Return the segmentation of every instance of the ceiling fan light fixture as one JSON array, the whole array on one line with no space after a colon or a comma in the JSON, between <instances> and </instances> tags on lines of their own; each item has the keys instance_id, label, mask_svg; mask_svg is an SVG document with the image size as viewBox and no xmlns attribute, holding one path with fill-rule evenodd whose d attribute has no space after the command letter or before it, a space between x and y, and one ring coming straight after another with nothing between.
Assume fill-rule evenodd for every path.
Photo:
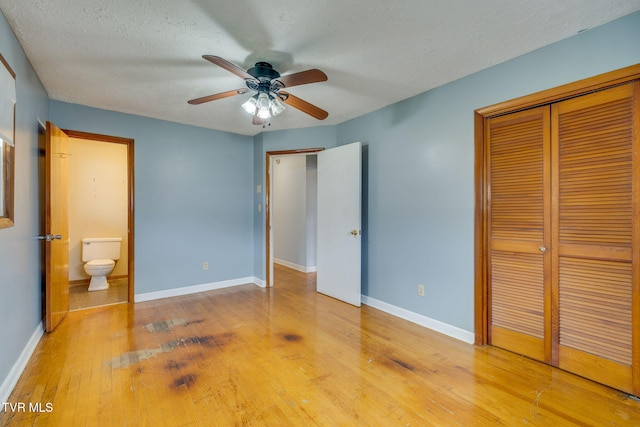
<instances>
[{"instance_id":1,"label":"ceiling fan light fixture","mask_svg":"<svg viewBox=\"0 0 640 427\"><path fill-rule=\"evenodd\" d=\"M257 95L250 98L244 103L242 104L242 108L248 113L252 115L254 115L256 111L257 107Z\"/></svg>"},{"instance_id":2,"label":"ceiling fan light fixture","mask_svg":"<svg viewBox=\"0 0 640 427\"><path fill-rule=\"evenodd\" d=\"M286 107L285 106L277 97L271 97L271 106L272 116L274 116L278 115L284 111Z\"/></svg>"},{"instance_id":3,"label":"ceiling fan light fixture","mask_svg":"<svg viewBox=\"0 0 640 427\"><path fill-rule=\"evenodd\" d=\"M243 109L250 114L255 115L261 119L268 119L281 113L285 110L284 104L278 99L267 92L261 92L258 94L253 96L242 105Z\"/></svg>"},{"instance_id":4,"label":"ceiling fan light fixture","mask_svg":"<svg viewBox=\"0 0 640 427\"><path fill-rule=\"evenodd\" d=\"M259 118L266 119L271 117L271 100L269 99L269 95L265 92L260 92L257 97L257 115Z\"/></svg>"}]
</instances>

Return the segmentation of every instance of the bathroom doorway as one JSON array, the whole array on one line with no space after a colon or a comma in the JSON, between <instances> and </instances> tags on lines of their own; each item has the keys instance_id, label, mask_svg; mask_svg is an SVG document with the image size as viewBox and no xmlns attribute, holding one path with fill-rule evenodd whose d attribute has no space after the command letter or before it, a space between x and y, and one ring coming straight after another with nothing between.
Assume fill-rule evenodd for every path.
<instances>
[{"instance_id":1,"label":"bathroom doorway","mask_svg":"<svg viewBox=\"0 0 640 427\"><path fill-rule=\"evenodd\" d=\"M69 140L69 311L78 310L99 306L133 301L133 140L123 138L66 130ZM82 259L82 238L115 237L122 238L120 257L108 279L109 288L101 291L88 291L90 277L84 270Z\"/></svg>"}]
</instances>

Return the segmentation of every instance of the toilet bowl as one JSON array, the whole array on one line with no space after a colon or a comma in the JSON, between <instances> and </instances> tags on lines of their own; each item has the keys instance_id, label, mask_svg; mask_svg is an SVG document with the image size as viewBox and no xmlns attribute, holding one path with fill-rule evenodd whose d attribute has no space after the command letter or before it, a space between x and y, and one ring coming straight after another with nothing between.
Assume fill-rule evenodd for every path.
<instances>
[{"instance_id":1,"label":"toilet bowl","mask_svg":"<svg viewBox=\"0 0 640 427\"><path fill-rule=\"evenodd\" d=\"M112 272L115 266L115 261L110 259L96 259L88 262L84 264L84 270L91 278L88 291L94 291L108 289L109 285L106 277Z\"/></svg>"},{"instance_id":2,"label":"toilet bowl","mask_svg":"<svg viewBox=\"0 0 640 427\"><path fill-rule=\"evenodd\" d=\"M82 241L82 260L85 262L84 267L85 272L91 277L88 290L93 291L104 290L109 288L107 277L113 270L120 255L121 238L84 238Z\"/></svg>"}]
</instances>

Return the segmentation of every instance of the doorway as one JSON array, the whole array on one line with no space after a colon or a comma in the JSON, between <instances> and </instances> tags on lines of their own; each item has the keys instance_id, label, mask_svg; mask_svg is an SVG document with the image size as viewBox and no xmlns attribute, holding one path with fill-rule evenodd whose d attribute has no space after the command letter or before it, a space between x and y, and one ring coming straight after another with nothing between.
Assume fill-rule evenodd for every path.
<instances>
[{"instance_id":1,"label":"doorway","mask_svg":"<svg viewBox=\"0 0 640 427\"><path fill-rule=\"evenodd\" d=\"M316 253L317 271L317 291L321 293L358 307L361 303L361 260L362 232L361 226L362 218L362 143L356 142L324 150L308 150L300 152L267 152L267 194L266 201L267 211L266 234L267 252L266 285L273 286L273 268L274 252L273 248L272 193L272 173L274 156L294 154L317 154L317 233Z\"/></svg>"},{"instance_id":2,"label":"doorway","mask_svg":"<svg viewBox=\"0 0 640 427\"><path fill-rule=\"evenodd\" d=\"M315 271L314 266L308 267L307 259L313 260L315 252L315 238L290 240L285 236L299 237L300 233L315 235L315 224L313 220L314 215L306 216L307 209L315 211L315 198L316 184L314 173L318 169L314 169L316 155L322 148L317 149L274 151L266 153L266 262L266 287L273 286L274 268L274 261L299 271L310 272ZM273 202L278 200L277 194L284 195L293 189L288 185L293 185L299 190L295 201L291 200L291 204L296 205L305 204L301 209L285 208L289 213L294 209L295 223L290 233L283 232L284 224L289 221L281 216L285 213L281 210L279 218L276 214L278 210ZM281 165L285 167L285 162L288 166L285 173L296 175L296 180L291 176L282 176L281 185L276 185L278 180L275 169ZM283 252L275 250L276 241L280 241ZM307 199L307 186L311 190ZM282 202L278 207L284 207ZM291 255L287 256L288 251Z\"/></svg>"},{"instance_id":3,"label":"doorway","mask_svg":"<svg viewBox=\"0 0 640 427\"><path fill-rule=\"evenodd\" d=\"M68 130L64 130L70 142L69 199L69 307L70 311L117 303L134 302L134 253L133 200L134 182L133 139ZM81 240L86 237L122 237L121 255L114 270L109 277L110 288L102 291L88 292L89 276L84 272L81 254L82 247Z\"/></svg>"}]
</instances>

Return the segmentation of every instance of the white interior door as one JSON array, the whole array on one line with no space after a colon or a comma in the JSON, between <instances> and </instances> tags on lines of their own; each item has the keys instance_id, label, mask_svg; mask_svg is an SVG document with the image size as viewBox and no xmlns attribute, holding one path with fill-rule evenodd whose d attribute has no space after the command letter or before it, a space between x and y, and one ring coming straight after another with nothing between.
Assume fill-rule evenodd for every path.
<instances>
[{"instance_id":1,"label":"white interior door","mask_svg":"<svg viewBox=\"0 0 640 427\"><path fill-rule=\"evenodd\" d=\"M362 167L361 156L361 142L350 144L318 152L317 183L317 291L356 306L361 306L361 171Z\"/></svg>"}]
</instances>

